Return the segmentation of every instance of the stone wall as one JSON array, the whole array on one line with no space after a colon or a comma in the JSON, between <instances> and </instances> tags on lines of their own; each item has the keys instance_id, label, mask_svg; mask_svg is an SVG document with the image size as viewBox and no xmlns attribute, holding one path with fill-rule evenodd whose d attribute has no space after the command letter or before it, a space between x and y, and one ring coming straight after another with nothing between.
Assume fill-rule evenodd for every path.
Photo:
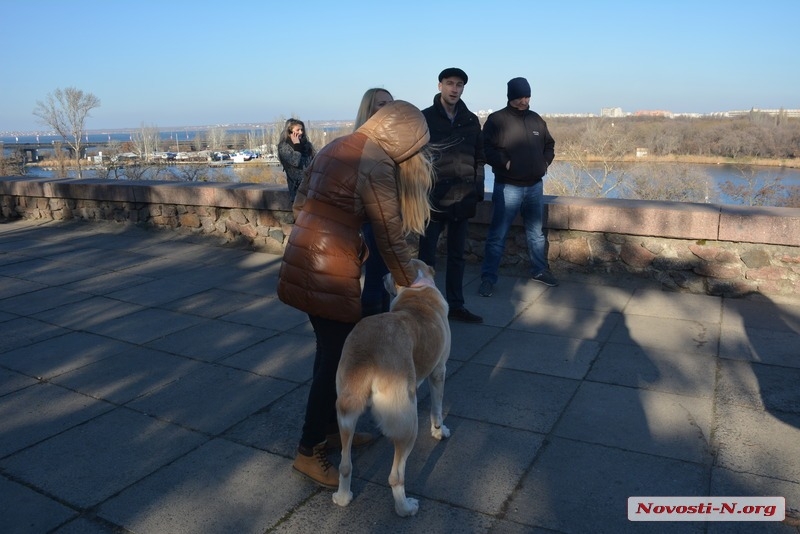
<instances>
[{"instance_id":1,"label":"stone wall","mask_svg":"<svg viewBox=\"0 0 800 534\"><path fill-rule=\"evenodd\" d=\"M756 292L767 294L800 294L800 209L780 208L755 208L684 203L547 197L546 216L548 254L554 273L577 272L598 273L611 277L618 274L633 274L656 280L668 288L696 293L735 296ZM270 253L281 253L293 222L286 188L274 185L90 180L51 180L10 177L0 179L0 207L2 217L51 220L76 219L114 221L205 236L220 242L247 246ZM479 264L483 255L483 243L491 213L491 202L483 202L471 224L467 248L467 261ZM527 271L528 260L524 234L519 219L510 232L502 267L523 274Z\"/></svg>"}]
</instances>

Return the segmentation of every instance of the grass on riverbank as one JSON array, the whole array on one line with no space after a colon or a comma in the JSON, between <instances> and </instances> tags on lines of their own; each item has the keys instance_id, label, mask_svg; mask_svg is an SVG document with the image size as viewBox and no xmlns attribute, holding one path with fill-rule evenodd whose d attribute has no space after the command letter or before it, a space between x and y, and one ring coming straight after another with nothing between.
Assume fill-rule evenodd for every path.
<instances>
[{"instance_id":1,"label":"grass on riverbank","mask_svg":"<svg viewBox=\"0 0 800 534\"><path fill-rule=\"evenodd\" d=\"M727 158L715 156L678 155L662 156L653 156L637 157L633 155L623 157L622 161L628 163L673 163L715 165L752 166L780 167L800 169L800 159L734 158ZM602 162L605 158L594 156L587 156L585 161L592 162ZM567 159L561 159L561 161L570 161ZM555 159L559 160L558 154Z\"/></svg>"}]
</instances>

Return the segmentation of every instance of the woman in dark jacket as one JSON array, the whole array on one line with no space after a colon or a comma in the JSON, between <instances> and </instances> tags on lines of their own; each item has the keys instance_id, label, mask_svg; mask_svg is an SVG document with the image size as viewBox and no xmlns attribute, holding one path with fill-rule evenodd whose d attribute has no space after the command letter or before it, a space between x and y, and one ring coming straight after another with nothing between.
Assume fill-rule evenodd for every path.
<instances>
[{"instance_id":1,"label":"woman in dark jacket","mask_svg":"<svg viewBox=\"0 0 800 534\"><path fill-rule=\"evenodd\" d=\"M305 126L303 122L293 118L286 121L282 138L278 145L278 157L286 174L290 197L290 201L294 202L296 194L303 177L303 171L309 165L315 154L315 149L305 133Z\"/></svg>"},{"instance_id":2,"label":"woman in dark jacket","mask_svg":"<svg viewBox=\"0 0 800 534\"><path fill-rule=\"evenodd\" d=\"M327 459L326 449L337 437L335 376L345 339L361 317L361 268L367 252L361 233L362 224L370 222L378 249L397 284L412 286L418 275L411 262L412 254L406 238L409 233L423 234L430 216L429 193L433 179L431 163L421 150L429 140L427 123L419 110L408 102L396 101L384 106L354 133L335 139L317 154L300 186L293 206L295 223L286 246L279 276L278 295L281 301L307 313L314 330L317 342L314 370L302 434L293 467L319 484L333 488L338 486L338 471ZM354 444L365 443L373 438L368 434L356 434Z\"/></svg>"}]
</instances>

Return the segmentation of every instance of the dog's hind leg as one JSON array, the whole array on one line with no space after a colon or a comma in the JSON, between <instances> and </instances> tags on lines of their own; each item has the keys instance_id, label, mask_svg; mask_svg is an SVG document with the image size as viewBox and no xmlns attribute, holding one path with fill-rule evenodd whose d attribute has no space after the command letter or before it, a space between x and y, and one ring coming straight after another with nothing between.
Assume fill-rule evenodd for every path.
<instances>
[{"instance_id":1,"label":"dog's hind leg","mask_svg":"<svg viewBox=\"0 0 800 534\"><path fill-rule=\"evenodd\" d=\"M347 506L352 500L351 482L352 474L352 458L351 453L353 437L355 433L356 424L364 408L360 406L355 407L355 411L345 408L346 402L339 402L337 399L337 415L339 428L342 444L341 459L339 467L339 484L338 491L333 494L332 498L334 503L340 506Z\"/></svg>"},{"instance_id":2,"label":"dog's hind leg","mask_svg":"<svg viewBox=\"0 0 800 534\"><path fill-rule=\"evenodd\" d=\"M401 438L394 440L395 450L394 459L389 479L395 504L395 509L397 514L402 517L412 516L417 513L419 505L417 499L407 497L405 491L405 472L407 459L414 445L416 434L416 430L411 438Z\"/></svg>"},{"instance_id":3,"label":"dog's hind leg","mask_svg":"<svg viewBox=\"0 0 800 534\"><path fill-rule=\"evenodd\" d=\"M406 497L405 490L405 474L407 459L413 448L416 440L418 428L418 421L416 407L416 397L414 396L407 405L402 407L391 420L391 425L386 425L387 434L392 440L395 448L393 463L388 481L392 489L396 513L402 517L412 516L417 513L419 505L416 499Z\"/></svg>"},{"instance_id":4,"label":"dog's hind leg","mask_svg":"<svg viewBox=\"0 0 800 534\"><path fill-rule=\"evenodd\" d=\"M446 371L446 366L443 364L436 367L428 377L428 381L431 393L431 434L436 440L441 440L450 436L450 431L443 423L443 402L444 386Z\"/></svg>"}]
</instances>

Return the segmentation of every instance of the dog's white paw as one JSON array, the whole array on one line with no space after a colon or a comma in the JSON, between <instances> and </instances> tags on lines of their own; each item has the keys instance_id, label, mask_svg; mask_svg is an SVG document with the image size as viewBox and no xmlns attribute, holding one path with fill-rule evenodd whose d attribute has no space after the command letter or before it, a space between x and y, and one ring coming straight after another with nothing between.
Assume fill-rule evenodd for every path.
<instances>
[{"instance_id":1,"label":"dog's white paw","mask_svg":"<svg viewBox=\"0 0 800 534\"><path fill-rule=\"evenodd\" d=\"M431 427L431 434L435 439L440 440L450 437L450 432L448 428L443 424L439 429L434 426Z\"/></svg>"},{"instance_id":2,"label":"dog's white paw","mask_svg":"<svg viewBox=\"0 0 800 534\"><path fill-rule=\"evenodd\" d=\"M333 502L338 505L343 507L348 505L352 501L353 495L351 491L344 492L338 491L332 494L332 498Z\"/></svg>"},{"instance_id":3,"label":"dog's white paw","mask_svg":"<svg viewBox=\"0 0 800 534\"><path fill-rule=\"evenodd\" d=\"M415 515L418 511L419 507L418 500L413 498L406 498L405 500L399 501L395 503L396 513L402 517L406 517Z\"/></svg>"}]
</instances>

